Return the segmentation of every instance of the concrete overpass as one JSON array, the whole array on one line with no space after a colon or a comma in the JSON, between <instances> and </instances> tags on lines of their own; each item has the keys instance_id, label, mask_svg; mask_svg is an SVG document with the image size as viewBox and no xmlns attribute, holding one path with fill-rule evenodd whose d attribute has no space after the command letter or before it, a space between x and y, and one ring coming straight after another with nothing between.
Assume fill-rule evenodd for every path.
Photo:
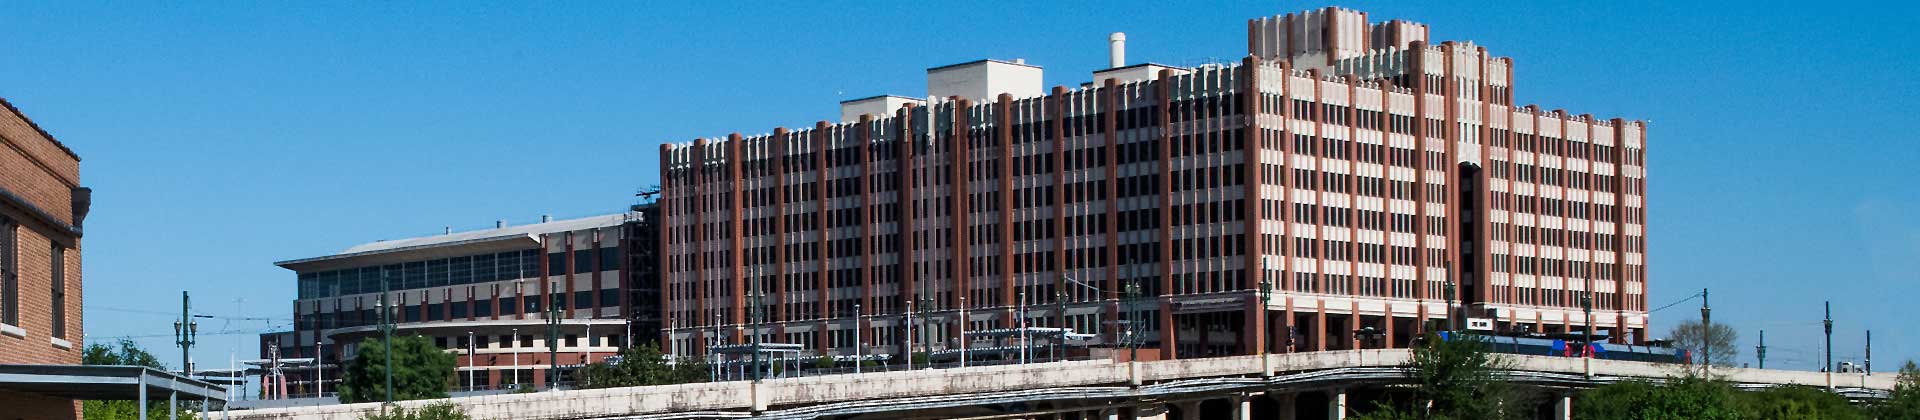
<instances>
[{"instance_id":1,"label":"concrete overpass","mask_svg":"<svg viewBox=\"0 0 1920 420\"><path fill-rule=\"evenodd\" d=\"M855 374L748 381L462 397L451 399L476 419L538 419L542 420L763 418L768 419L955 418L997 419L1250 418L1278 419L1345 418L1350 392L1372 392L1407 380L1403 371L1412 354L1406 348L1298 353L1142 362L1079 361ZM1512 368L1501 373L1510 380L1562 391L1550 417L1568 412L1570 390L1632 379L1662 380L1682 373L1677 365L1576 358L1508 355ZM1792 384L1822 387L1855 399L1882 398L1894 385L1894 376L1732 368L1715 369L1712 374L1742 387L1753 388ZM354 420L379 406L375 403L234 411L234 419ZM427 405L433 401L401 402L408 407Z\"/></svg>"}]
</instances>

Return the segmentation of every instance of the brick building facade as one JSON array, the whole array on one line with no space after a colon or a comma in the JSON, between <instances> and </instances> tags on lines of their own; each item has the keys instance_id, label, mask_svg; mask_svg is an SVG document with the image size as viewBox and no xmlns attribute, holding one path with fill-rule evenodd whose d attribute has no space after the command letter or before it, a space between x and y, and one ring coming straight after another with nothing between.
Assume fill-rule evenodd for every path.
<instances>
[{"instance_id":1,"label":"brick building facade","mask_svg":"<svg viewBox=\"0 0 1920 420\"><path fill-rule=\"evenodd\" d=\"M891 111L846 121L662 146L663 339L675 351L701 355L708 346L741 343L748 338L800 344L819 355L949 348L961 345L961 317L967 330L1056 325L1099 336L1102 344L1143 343L1161 358L1404 346L1419 332L1468 317L1501 332L1571 333L1590 328L1614 342L1643 341L1647 320L1645 254L1645 123L1514 105L1513 61L1468 42L1431 42L1427 26L1402 20L1371 24L1363 12L1330 8L1247 21L1248 56L1238 62L1187 68L1116 63L1079 88L1036 94L1039 67L1020 62L979 62L929 69L929 101L906 101Z\"/></svg>"},{"instance_id":2,"label":"brick building facade","mask_svg":"<svg viewBox=\"0 0 1920 420\"><path fill-rule=\"evenodd\" d=\"M289 395L307 396L317 390L331 394L362 340L379 337L379 309L383 278L397 335L422 335L458 355L458 389L488 389L512 385L546 385L553 377L547 342L549 308L562 308L557 362L565 369L615 354L639 331L658 330L657 283L652 280L653 237L633 237L636 232L651 232L652 205L638 205L624 213L516 226L499 225L491 229L361 244L336 254L275 263L295 273L299 293L293 303L294 331L262 334L261 358L302 359L319 356L324 369L325 389L314 388L315 373L310 364L283 370ZM650 341L654 334L646 332L642 341Z\"/></svg>"},{"instance_id":3,"label":"brick building facade","mask_svg":"<svg viewBox=\"0 0 1920 420\"><path fill-rule=\"evenodd\" d=\"M79 157L2 98L0 114L0 364L80 364L82 355L80 228L90 205L90 190L81 186L79 178ZM45 419L79 418L79 403L73 400L0 389L0 407L8 407L0 416Z\"/></svg>"}]
</instances>

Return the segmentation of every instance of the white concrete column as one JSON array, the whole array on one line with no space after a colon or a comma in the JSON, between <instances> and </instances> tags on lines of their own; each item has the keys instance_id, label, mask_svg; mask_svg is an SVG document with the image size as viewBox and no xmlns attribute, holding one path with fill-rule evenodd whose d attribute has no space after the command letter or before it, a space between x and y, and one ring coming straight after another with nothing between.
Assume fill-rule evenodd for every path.
<instances>
[{"instance_id":1,"label":"white concrete column","mask_svg":"<svg viewBox=\"0 0 1920 420\"><path fill-rule=\"evenodd\" d=\"M1557 418L1561 420L1569 420L1572 418L1571 405L1571 395L1563 395L1561 399L1556 404L1555 411L1557 414Z\"/></svg>"},{"instance_id":2,"label":"white concrete column","mask_svg":"<svg viewBox=\"0 0 1920 420\"><path fill-rule=\"evenodd\" d=\"M1120 420L1120 410L1116 408L1109 408L1099 412L1098 418L1105 420Z\"/></svg>"},{"instance_id":3,"label":"white concrete column","mask_svg":"<svg viewBox=\"0 0 1920 420\"><path fill-rule=\"evenodd\" d=\"M1339 389L1332 391L1332 398L1329 399L1329 409L1328 418L1331 420L1345 420L1347 413L1347 395L1344 389Z\"/></svg>"},{"instance_id":4,"label":"white concrete column","mask_svg":"<svg viewBox=\"0 0 1920 420\"><path fill-rule=\"evenodd\" d=\"M1231 399L1232 407L1232 419L1237 420L1252 420L1252 414L1251 399L1244 396L1236 396Z\"/></svg>"}]
</instances>

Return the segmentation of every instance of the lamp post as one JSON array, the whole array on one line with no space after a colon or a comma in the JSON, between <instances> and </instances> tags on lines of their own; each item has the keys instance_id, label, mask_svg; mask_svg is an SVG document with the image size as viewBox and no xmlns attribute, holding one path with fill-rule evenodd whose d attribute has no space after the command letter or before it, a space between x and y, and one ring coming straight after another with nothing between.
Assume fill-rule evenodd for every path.
<instances>
[{"instance_id":1,"label":"lamp post","mask_svg":"<svg viewBox=\"0 0 1920 420\"><path fill-rule=\"evenodd\" d=\"M967 366L967 353L970 343L966 336L967 318L966 320L967 313L966 298L964 295L959 297L959 320L958 324L959 332L959 340L958 344L959 348L960 364L963 368Z\"/></svg>"},{"instance_id":2,"label":"lamp post","mask_svg":"<svg viewBox=\"0 0 1920 420\"><path fill-rule=\"evenodd\" d=\"M1267 258L1261 258L1262 267L1259 294L1260 298L1258 315L1262 321L1266 320L1266 311L1271 301L1271 297L1273 290L1273 282L1267 270ZM1259 349L1259 353L1263 356L1267 354L1270 343L1262 343ZM1270 326L1264 326L1268 331L1259 331L1260 336L1269 336L1268 332L1271 330ZM1391 322L1390 318L1387 322Z\"/></svg>"},{"instance_id":3,"label":"lamp post","mask_svg":"<svg viewBox=\"0 0 1920 420\"><path fill-rule=\"evenodd\" d=\"M1125 290L1127 297L1128 314L1127 337L1126 341L1130 352L1130 361L1138 361L1139 335L1143 326L1140 319L1138 304L1141 292L1137 278L1129 278Z\"/></svg>"},{"instance_id":4,"label":"lamp post","mask_svg":"<svg viewBox=\"0 0 1920 420\"><path fill-rule=\"evenodd\" d=\"M1583 291L1581 298L1581 304L1585 317L1585 326L1583 330L1584 343L1583 345L1587 346L1583 351L1587 357L1592 357L1591 352L1593 348L1591 333L1593 329L1591 311L1592 313L1592 302L1591 291Z\"/></svg>"},{"instance_id":5,"label":"lamp post","mask_svg":"<svg viewBox=\"0 0 1920 420\"><path fill-rule=\"evenodd\" d=\"M1833 365L1831 359L1831 336L1833 328L1833 321L1831 317L1830 301L1825 303L1825 317L1823 321L1823 326L1825 333L1825 345L1824 356L1825 358L1822 371L1831 373Z\"/></svg>"},{"instance_id":6,"label":"lamp post","mask_svg":"<svg viewBox=\"0 0 1920 420\"><path fill-rule=\"evenodd\" d=\"M392 364L393 356L391 343L394 324L391 313L393 308L389 302L390 282L390 272L384 267L381 272L381 293L377 307L380 313L380 330L383 335L383 347L385 363L385 398L383 406L393 404L393 371Z\"/></svg>"},{"instance_id":7,"label":"lamp post","mask_svg":"<svg viewBox=\"0 0 1920 420\"><path fill-rule=\"evenodd\" d=\"M512 340L514 349L513 360L513 367L512 369L513 379L512 383L517 390L520 384L518 381L519 379L518 373L519 369L519 358L521 346L519 343L519 336L517 327L511 330L512 336L508 338Z\"/></svg>"},{"instance_id":8,"label":"lamp post","mask_svg":"<svg viewBox=\"0 0 1920 420\"><path fill-rule=\"evenodd\" d=\"M751 329L748 331L751 335L751 365L753 370L752 379L755 382L759 382L762 378L760 362L760 346L762 341L760 335L760 315L761 311L760 306L761 297L759 293L754 293L747 296L751 299L750 303L752 323Z\"/></svg>"},{"instance_id":9,"label":"lamp post","mask_svg":"<svg viewBox=\"0 0 1920 420\"><path fill-rule=\"evenodd\" d=\"M549 390L556 389L559 381L559 374L557 358L559 331L563 318L563 299L558 282L552 282L550 287L551 291L546 314L548 330L547 339L550 366L547 380Z\"/></svg>"},{"instance_id":10,"label":"lamp post","mask_svg":"<svg viewBox=\"0 0 1920 420\"><path fill-rule=\"evenodd\" d=\"M1446 318L1447 327L1446 331L1453 331L1457 328L1455 324L1454 315L1455 309L1454 305L1455 293L1455 285L1453 281L1449 280L1444 283L1443 295L1446 301Z\"/></svg>"},{"instance_id":11,"label":"lamp post","mask_svg":"<svg viewBox=\"0 0 1920 420\"><path fill-rule=\"evenodd\" d=\"M853 340L854 344L855 368L855 374L862 373L862 365L864 361L864 354L862 351L861 330L863 330L861 308L859 304L853 304L854 320L854 335Z\"/></svg>"},{"instance_id":12,"label":"lamp post","mask_svg":"<svg viewBox=\"0 0 1920 420\"><path fill-rule=\"evenodd\" d=\"M470 392L474 391L476 384L475 372L477 371L475 361L477 357L476 351L477 345L474 332L469 331L468 349L467 349L469 369L469 376L468 374L469 383L467 389Z\"/></svg>"},{"instance_id":13,"label":"lamp post","mask_svg":"<svg viewBox=\"0 0 1920 420\"><path fill-rule=\"evenodd\" d=\"M1701 311L1702 321L1701 345L1703 357L1702 372L1709 371L1712 364L1711 353L1711 347L1713 344L1713 332L1710 315L1711 310L1708 297L1708 290L1703 288L1701 293L1702 301Z\"/></svg>"},{"instance_id":14,"label":"lamp post","mask_svg":"<svg viewBox=\"0 0 1920 420\"><path fill-rule=\"evenodd\" d=\"M1020 364L1026 364L1028 360L1030 344L1028 337L1026 309L1026 292L1020 292L1018 298L1016 315L1018 318L1018 324L1021 345L1020 350Z\"/></svg>"}]
</instances>

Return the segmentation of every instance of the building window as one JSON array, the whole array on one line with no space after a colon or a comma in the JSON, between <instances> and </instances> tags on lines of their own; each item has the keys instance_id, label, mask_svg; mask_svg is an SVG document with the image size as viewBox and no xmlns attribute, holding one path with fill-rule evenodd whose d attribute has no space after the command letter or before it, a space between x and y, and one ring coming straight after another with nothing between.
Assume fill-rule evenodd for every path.
<instances>
[{"instance_id":1,"label":"building window","mask_svg":"<svg viewBox=\"0 0 1920 420\"><path fill-rule=\"evenodd\" d=\"M12 220L0 215L0 324L19 325L18 314L18 269L16 248L17 242L17 231L18 225Z\"/></svg>"}]
</instances>

